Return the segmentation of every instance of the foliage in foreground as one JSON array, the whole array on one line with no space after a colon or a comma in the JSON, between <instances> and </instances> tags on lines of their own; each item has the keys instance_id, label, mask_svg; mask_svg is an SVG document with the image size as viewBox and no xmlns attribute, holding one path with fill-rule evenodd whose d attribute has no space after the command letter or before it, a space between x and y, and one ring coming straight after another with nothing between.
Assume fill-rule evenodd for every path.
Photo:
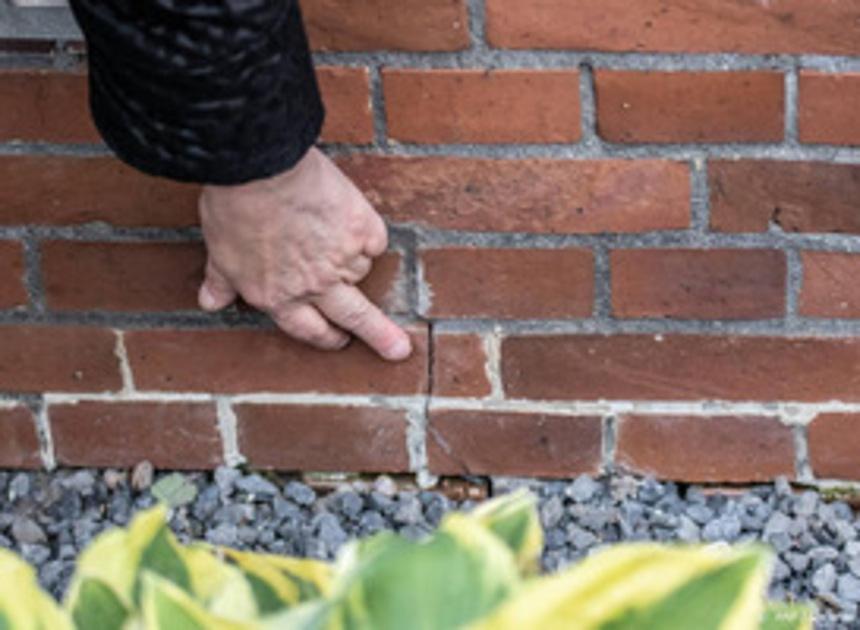
<instances>
[{"instance_id":1,"label":"foliage in foreground","mask_svg":"<svg viewBox=\"0 0 860 630\"><path fill-rule=\"evenodd\" d=\"M388 532L347 546L334 564L238 551L202 544L180 545L166 525L168 511L162 506L140 514L126 530L116 529L103 534L80 556L77 570L62 608L38 587L34 570L9 552L0 553L0 630L252 630L419 629L520 630L525 629L640 630L801 630L811 628L810 612L804 607L765 603L764 594L771 558L762 547L621 545L596 553L569 570L553 576L537 575L542 535L532 496L519 492L487 503L469 514L450 514L433 536L416 544Z\"/></svg>"}]
</instances>

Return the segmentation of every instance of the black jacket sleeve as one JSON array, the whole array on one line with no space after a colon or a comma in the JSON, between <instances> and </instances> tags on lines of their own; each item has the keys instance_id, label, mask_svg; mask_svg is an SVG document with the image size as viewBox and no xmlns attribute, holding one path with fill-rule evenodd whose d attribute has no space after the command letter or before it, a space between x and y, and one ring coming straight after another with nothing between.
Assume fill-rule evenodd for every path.
<instances>
[{"instance_id":1,"label":"black jacket sleeve","mask_svg":"<svg viewBox=\"0 0 860 630\"><path fill-rule=\"evenodd\" d=\"M123 161L149 174L185 181L230 185L275 175L292 167L318 138L324 115L297 0L71 0L73 10L87 41L92 116L104 139Z\"/></svg>"}]
</instances>

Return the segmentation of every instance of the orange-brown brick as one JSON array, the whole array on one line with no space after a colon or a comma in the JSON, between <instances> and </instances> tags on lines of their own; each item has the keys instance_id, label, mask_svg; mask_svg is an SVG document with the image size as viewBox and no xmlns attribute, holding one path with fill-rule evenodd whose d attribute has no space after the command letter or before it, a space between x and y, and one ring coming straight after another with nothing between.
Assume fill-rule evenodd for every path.
<instances>
[{"instance_id":1,"label":"orange-brown brick","mask_svg":"<svg viewBox=\"0 0 860 630\"><path fill-rule=\"evenodd\" d=\"M834 400L860 401L860 338L798 338L675 334L659 335L622 335L608 336L582 335L517 336L505 338L502 343L502 376L508 398L596 400L677 400L788 401L811 402Z\"/></svg>"},{"instance_id":2,"label":"orange-brown brick","mask_svg":"<svg viewBox=\"0 0 860 630\"><path fill-rule=\"evenodd\" d=\"M27 305L28 299L24 285L24 270L23 249L20 243L15 241L0 241L0 309L13 308Z\"/></svg>"},{"instance_id":3,"label":"orange-brown brick","mask_svg":"<svg viewBox=\"0 0 860 630\"><path fill-rule=\"evenodd\" d=\"M430 471L436 474L444 475L485 474L519 475L547 477L568 477L583 473L598 473L601 463L602 425L599 417L574 417L548 414L508 413L489 411L433 410L428 428L427 445Z\"/></svg>"},{"instance_id":4,"label":"orange-brown brick","mask_svg":"<svg viewBox=\"0 0 860 630\"><path fill-rule=\"evenodd\" d=\"M62 143L100 143L100 138L90 118L87 91L87 76L79 71L61 72L48 70L0 70L0 140L40 141Z\"/></svg>"},{"instance_id":5,"label":"orange-brown brick","mask_svg":"<svg viewBox=\"0 0 860 630\"><path fill-rule=\"evenodd\" d=\"M626 318L757 319L783 317L785 310L786 261L783 252L766 250L698 250L680 249L658 250L633 249L611 251L612 306L615 316Z\"/></svg>"},{"instance_id":6,"label":"orange-brown brick","mask_svg":"<svg viewBox=\"0 0 860 630\"><path fill-rule=\"evenodd\" d=\"M222 463L223 448L217 426L217 416L214 403L172 403L142 402L126 403L80 402L72 405L53 405L48 409L56 459L59 464L75 466L130 467L143 460L149 461L158 468L179 469L210 469Z\"/></svg>"},{"instance_id":7,"label":"orange-brown brick","mask_svg":"<svg viewBox=\"0 0 860 630\"><path fill-rule=\"evenodd\" d=\"M618 143L779 142L784 134L784 116L783 75L776 72L652 72L600 70L595 73L598 115L598 132L605 140Z\"/></svg>"},{"instance_id":8,"label":"orange-brown brick","mask_svg":"<svg viewBox=\"0 0 860 630\"><path fill-rule=\"evenodd\" d=\"M577 141L580 137L579 86L578 72L570 70L463 70L453 69L431 70L394 69L382 71L389 136L396 141L411 143L564 143Z\"/></svg>"},{"instance_id":9,"label":"orange-brown brick","mask_svg":"<svg viewBox=\"0 0 860 630\"><path fill-rule=\"evenodd\" d=\"M817 252L810 251L802 253L803 281L799 304L799 310L802 315L813 317L846 318L860 318L860 254L849 254L829 252Z\"/></svg>"},{"instance_id":10,"label":"orange-brown brick","mask_svg":"<svg viewBox=\"0 0 860 630\"><path fill-rule=\"evenodd\" d=\"M773 418L739 416L707 417L685 416L634 416L620 417L617 430L616 462L625 469L644 475L695 482L745 482L766 481L781 475L793 477L795 473L794 452L794 439L792 429Z\"/></svg>"},{"instance_id":11,"label":"orange-brown brick","mask_svg":"<svg viewBox=\"0 0 860 630\"><path fill-rule=\"evenodd\" d=\"M745 0L634 0L548 0L524 2L520 0L487 0L488 39L493 46L516 48L562 48L586 50L694 53L698 52L781 53L808 53L854 55L860 53L856 25L860 19L860 3L855 0L841 0L837 2L810 2L806 0L781 0L777 2L752 2Z\"/></svg>"},{"instance_id":12,"label":"orange-brown brick","mask_svg":"<svg viewBox=\"0 0 860 630\"><path fill-rule=\"evenodd\" d=\"M120 243L61 241L43 243L42 250L43 275L47 305L50 309L65 310L150 311L193 310L197 308L197 293L202 280L205 263L205 250L200 243Z\"/></svg>"},{"instance_id":13,"label":"orange-brown brick","mask_svg":"<svg viewBox=\"0 0 860 630\"><path fill-rule=\"evenodd\" d=\"M480 336L471 334L446 334L434 333L433 348L433 396L469 397L480 398L488 396L492 390L487 373L487 355L484 341Z\"/></svg>"},{"instance_id":14,"label":"orange-brown brick","mask_svg":"<svg viewBox=\"0 0 860 630\"><path fill-rule=\"evenodd\" d=\"M594 264L591 252L583 249L566 249L544 250L510 249L446 248L425 250L421 254L424 278L432 303L428 314L433 317L446 318L536 319L541 318L558 319L590 316L593 310L594 292Z\"/></svg>"},{"instance_id":15,"label":"orange-brown brick","mask_svg":"<svg viewBox=\"0 0 860 630\"><path fill-rule=\"evenodd\" d=\"M41 466L40 448L36 428L35 420L31 411L24 406L8 408L0 407L0 466L7 468L34 468Z\"/></svg>"},{"instance_id":16,"label":"orange-brown brick","mask_svg":"<svg viewBox=\"0 0 860 630\"><path fill-rule=\"evenodd\" d=\"M451 51L466 48L470 42L467 10L465 0L339 0L303 0L301 4L305 23L312 47L318 50L335 50L358 51L366 50Z\"/></svg>"},{"instance_id":17,"label":"orange-brown brick","mask_svg":"<svg viewBox=\"0 0 860 630\"><path fill-rule=\"evenodd\" d=\"M810 463L814 474L819 478L860 479L860 430L860 413L826 413L816 417L808 428L808 444Z\"/></svg>"},{"instance_id":18,"label":"orange-brown brick","mask_svg":"<svg viewBox=\"0 0 860 630\"><path fill-rule=\"evenodd\" d=\"M361 156L339 158L338 163L364 191L372 203L392 221L415 223L443 229L514 232L563 233L636 232L687 228L690 222L690 178L688 165L663 160L500 160L457 158L416 158Z\"/></svg>"},{"instance_id":19,"label":"orange-brown brick","mask_svg":"<svg viewBox=\"0 0 860 630\"><path fill-rule=\"evenodd\" d=\"M238 405L235 409L240 451L254 467L288 470L317 471L406 472L410 468L406 444L406 428L408 424L405 412L378 407L348 407L272 405Z\"/></svg>"},{"instance_id":20,"label":"orange-brown brick","mask_svg":"<svg viewBox=\"0 0 860 630\"><path fill-rule=\"evenodd\" d=\"M136 385L141 390L232 393L259 392L358 394L423 394L427 386L427 346L426 331L422 328L411 329L414 351L410 360L397 364L384 362L363 344L355 340L346 350L336 353L319 351L289 339L284 333L272 330L143 330L126 332L125 344Z\"/></svg>"},{"instance_id":21,"label":"orange-brown brick","mask_svg":"<svg viewBox=\"0 0 860 630\"><path fill-rule=\"evenodd\" d=\"M0 392L94 392L115 391L122 387L118 362L114 353L116 342L115 334L110 330L96 328L69 326L0 326Z\"/></svg>"},{"instance_id":22,"label":"orange-brown brick","mask_svg":"<svg viewBox=\"0 0 860 630\"><path fill-rule=\"evenodd\" d=\"M799 136L802 142L843 145L855 145L860 143L860 73L842 74L827 74L809 71L800 73L798 114Z\"/></svg>"},{"instance_id":23,"label":"orange-brown brick","mask_svg":"<svg viewBox=\"0 0 860 630\"><path fill-rule=\"evenodd\" d=\"M316 72L326 111L325 123L322 132L322 141L332 143L370 144L373 140L374 132L370 91L370 82L367 68L318 67Z\"/></svg>"},{"instance_id":24,"label":"orange-brown brick","mask_svg":"<svg viewBox=\"0 0 860 630\"><path fill-rule=\"evenodd\" d=\"M711 229L724 232L765 232L771 227L787 232L815 232L860 233L860 219L855 200L860 198L860 166L819 162L796 162L742 160L711 162L708 167L711 196Z\"/></svg>"},{"instance_id":25,"label":"orange-brown brick","mask_svg":"<svg viewBox=\"0 0 860 630\"><path fill-rule=\"evenodd\" d=\"M197 210L198 187L143 175L113 158L36 155L0 156L0 182L16 184L0 186L0 225L48 224L67 225L100 221L121 226L153 226L176 227L196 225L198 221Z\"/></svg>"}]
</instances>

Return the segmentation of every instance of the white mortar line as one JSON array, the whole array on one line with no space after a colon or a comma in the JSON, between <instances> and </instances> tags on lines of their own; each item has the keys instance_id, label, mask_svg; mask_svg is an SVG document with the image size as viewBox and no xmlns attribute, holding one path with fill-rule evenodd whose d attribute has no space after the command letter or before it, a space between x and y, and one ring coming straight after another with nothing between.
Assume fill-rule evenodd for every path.
<instances>
[{"instance_id":1,"label":"white mortar line","mask_svg":"<svg viewBox=\"0 0 860 630\"><path fill-rule=\"evenodd\" d=\"M117 329L113 329L116 336L116 343L114 353L118 360L122 379L122 389L120 394L128 395L135 391L135 387L133 375L128 358L127 351L124 341L124 331Z\"/></svg>"},{"instance_id":2,"label":"white mortar line","mask_svg":"<svg viewBox=\"0 0 860 630\"><path fill-rule=\"evenodd\" d=\"M415 475L416 481L419 487L426 488L433 487L439 480L429 472L426 439L428 419L426 413L424 403L414 405L407 410L406 417L407 421L406 438L410 469Z\"/></svg>"},{"instance_id":3,"label":"white mortar line","mask_svg":"<svg viewBox=\"0 0 860 630\"><path fill-rule=\"evenodd\" d=\"M207 402L216 402L221 398L229 400L231 404L289 404L315 406L349 406L382 407L397 409L405 409L417 404L423 404L426 397L422 395L400 396L327 394L309 393L286 394L262 392L258 393L236 394L189 392L134 391L128 393L118 392L84 393L48 392L43 395L45 402L52 405L63 404L77 404L81 402ZM22 403L13 399L6 402L13 407Z\"/></svg>"},{"instance_id":4,"label":"white mortar line","mask_svg":"<svg viewBox=\"0 0 860 630\"><path fill-rule=\"evenodd\" d=\"M238 441L237 426L237 419L229 399L225 397L217 397L216 404L218 423L218 428L222 442L224 462L227 466L234 467L242 464L246 461L245 457L241 454Z\"/></svg>"},{"instance_id":5,"label":"white mortar line","mask_svg":"<svg viewBox=\"0 0 860 630\"><path fill-rule=\"evenodd\" d=\"M49 414L47 402L43 401L38 411L35 415L35 420L40 448L40 453L44 467L48 470L53 470L56 466L56 461Z\"/></svg>"},{"instance_id":6,"label":"white mortar line","mask_svg":"<svg viewBox=\"0 0 860 630\"><path fill-rule=\"evenodd\" d=\"M20 401L16 400L9 400L0 398L0 409L13 409L26 407L26 404Z\"/></svg>"},{"instance_id":7,"label":"white mortar line","mask_svg":"<svg viewBox=\"0 0 860 630\"><path fill-rule=\"evenodd\" d=\"M489 398L495 400L504 400L504 386L501 375L501 332L499 328L495 328L493 331L482 336L486 358L485 367L485 372L491 387L491 392Z\"/></svg>"},{"instance_id":8,"label":"white mortar line","mask_svg":"<svg viewBox=\"0 0 860 630\"><path fill-rule=\"evenodd\" d=\"M432 308L433 294L432 287L427 283L421 254L424 248L420 247L415 250L415 272L416 276L415 280L416 284L417 300L416 308L419 315L426 317Z\"/></svg>"}]
</instances>

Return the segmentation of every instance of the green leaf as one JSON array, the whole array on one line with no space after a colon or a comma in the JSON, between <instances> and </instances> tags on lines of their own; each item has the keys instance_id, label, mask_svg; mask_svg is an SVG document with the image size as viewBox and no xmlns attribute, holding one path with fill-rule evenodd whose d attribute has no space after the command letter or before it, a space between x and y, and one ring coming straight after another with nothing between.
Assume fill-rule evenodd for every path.
<instances>
[{"instance_id":1,"label":"green leaf","mask_svg":"<svg viewBox=\"0 0 860 630\"><path fill-rule=\"evenodd\" d=\"M133 594L134 601L139 605L142 579L147 570L168 580L185 591L191 592L191 583L188 569L171 539L171 534L164 524L142 551L137 572Z\"/></svg>"},{"instance_id":2,"label":"green leaf","mask_svg":"<svg viewBox=\"0 0 860 630\"><path fill-rule=\"evenodd\" d=\"M84 579L80 584L72 615L77 630L121 630L130 613L109 586L96 579Z\"/></svg>"},{"instance_id":3,"label":"green leaf","mask_svg":"<svg viewBox=\"0 0 860 630\"><path fill-rule=\"evenodd\" d=\"M760 567L761 559L758 555L749 555L709 572L688 582L649 608L627 611L617 618L602 625L600 630L686 630L692 628L699 630L720 630L729 613L744 591L747 579Z\"/></svg>"},{"instance_id":4,"label":"green leaf","mask_svg":"<svg viewBox=\"0 0 860 630\"><path fill-rule=\"evenodd\" d=\"M808 606L796 604L770 603L767 608L761 626L761 630L811 630L812 626L812 612Z\"/></svg>"},{"instance_id":5,"label":"green leaf","mask_svg":"<svg viewBox=\"0 0 860 630\"><path fill-rule=\"evenodd\" d=\"M189 480L186 476L178 473L174 473L163 478L152 486L151 493L153 497L172 508L178 507L192 503L196 499L197 493L197 489L193 482Z\"/></svg>"},{"instance_id":6,"label":"green leaf","mask_svg":"<svg viewBox=\"0 0 860 630\"><path fill-rule=\"evenodd\" d=\"M11 624L5 614L0 611L0 630L12 630Z\"/></svg>"},{"instance_id":7,"label":"green leaf","mask_svg":"<svg viewBox=\"0 0 860 630\"><path fill-rule=\"evenodd\" d=\"M470 518L475 519L501 539L512 551L516 557L521 570L528 574L538 573L540 553L543 547L543 534L536 508L536 496L526 491L518 491L489 501L479 506L470 514Z\"/></svg>"}]
</instances>

